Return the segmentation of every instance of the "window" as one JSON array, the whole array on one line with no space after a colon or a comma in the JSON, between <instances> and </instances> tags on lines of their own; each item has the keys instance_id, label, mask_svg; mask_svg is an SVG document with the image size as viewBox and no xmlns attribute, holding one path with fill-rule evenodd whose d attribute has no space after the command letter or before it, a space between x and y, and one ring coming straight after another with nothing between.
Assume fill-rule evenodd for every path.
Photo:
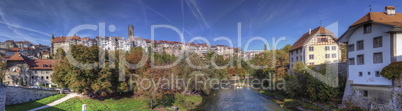
<instances>
[{"instance_id":1,"label":"window","mask_svg":"<svg viewBox=\"0 0 402 111\"><path fill-rule=\"evenodd\" d=\"M310 54L309 57L309 59L313 60L314 59L314 55L312 54Z\"/></svg>"},{"instance_id":2,"label":"window","mask_svg":"<svg viewBox=\"0 0 402 111\"><path fill-rule=\"evenodd\" d=\"M366 73L369 75L371 75L371 72Z\"/></svg>"},{"instance_id":3,"label":"window","mask_svg":"<svg viewBox=\"0 0 402 111\"><path fill-rule=\"evenodd\" d=\"M43 75L42 77L41 75L41 79L44 79Z\"/></svg>"},{"instance_id":4,"label":"window","mask_svg":"<svg viewBox=\"0 0 402 111\"><path fill-rule=\"evenodd\" d=\"M49 79L48 75L47 77L46 75L46 79Z\"/></svg>"},{"instance_id":5,"label":"window","mask_svg":"<svg viewBox=\"0 0 402 111\"><path fill-rule=\"evenodd\" d=\"M298 54L298 50L297 49L295 53Z\"/></svg>"},{"instance_id":6,"label":"window","mask_svg":"<svg viewBox=\"0 0 402 111\"><path fill-rule=\"evenodd\" d=\"M355 50L354 45L355 44L351 44L349 45L348 46L348 51L350 52Z\"/></svg>"},{"instance_id":7,"label":"window","mask_svg":"<svg viewBox=\"0 0 402 111\"><path fill-rule=\"evenodd\" d=\"M296 57L296 61L299 61L298 56Z\"/></svg>"},{"instance_id":8,"label":"window","mask_svg":"<svg viewBox=\"0 0 402 111\"><path fill-rule=\"evenodd\" d=\"M357 64L360 65L364 64L364 55L357 55Z\"/></svg>"},{"instance_id":9,"label":"window","mask_svg":"<svg viewBox=\"0 0 402 111\"><path fill-rule=\"evenodd\" d=\"M312 46L310 46L309 49L309 51L314 51L314 47Z\"/></svg>"},{"instance_id":10,"label":"window","mask_svg":"<svg viewBox=\"0 0 402 111\"><path fill-rule=\"evenodd\" d=\"M380 53L374 53L373 56L373 62L376 63L382 63L383 61L382 52L378 52Z\"/></svg>"},{"instance_id":11,"label":"window","mask_svg":"<svg viewBox=\"0 0 402 111\"><path fill-rule=\"evenodd\" d=\"M291 62L293 62L293 58L291 58Z\"/></svg>"},{"instance_id":12,"label":"window","mask_svg":"<svg viewBox=\"0 0 402 111\"><path fill-rule=\"evenodd\" d=\"M314 62L310 62L309 65L314 65Z\"/></svg>"},{"instance_id":13,"label":"window","mask_svg":"<svg viewBox=\"0 0 402 111\"><path fill-rule=\"evenodd\" d=\"M383 47L382 46L382 37L381 36L379 37L375 37L373 40L373 48Z\"/></svg>"},{"instance_id":14,"label":"window","mask_svg":"<svg viewBox=\"0 0 402 111\"><path fill-rule=\"evenodd\" d=\"M325 58L330 58L330 54L325 54Z\"/></svg>"},{"instance_id":15,"label":"window","mask_svg":"<svg viewBox=\"0 0 402 111\"><path fill-rule=\"evenodd\" d=\"M330 50L330 46L325 46L325 51L326 51Z\"/></svg>"},{"instance_id":16,"label":"window","mask_svg":"<svg viewBox=\"0 0 402 111\"><path fill-rule=\"evenodd\" d=\"M328 42L328 38L318 38L318 42Z\"/></svg>"},{"instance_id":17,"label":"window","mask_svg":"<svg viewBox=\"0 0 402 111\"><path fill-rule=\"evenodd\" d=\"M362 77L363 75L363 73L361 72L359 72L359 77Z\"/></svg>"},{"instance_id":18,"label":"window","mask_svg":"<svg viewBox=\"0 0 402 111\"><path fill-rule=\"evenodd\" d=\"M332 58L336 58L336 54L334 54L336 53L332 54Z\"/></svg>"},{"instance_id":19,"label":"window","mask_svg":"<svg viewBox=\"0 0 402 111\"><path fill-rule=\"evenodd\" d=\"M362 39L361 41L357 41L357 46L356 50L363 50L364 48L364 41Z\"/></svg>"},{"instance_id":20,"label":"window","mask_svg":"<svg viewBox=\"0 0 402 111\"><path fill-rule=\"evenodd\" d=\"M372 30L371 25L372 24L365 24L364 27L364 34L369 33L371 33L371 28Z\"/></svg>"},{"instance_id":21,"label":"window","mask_svg":"<svg viewBox=\"0 0 402 111\"><path fill-rule=\"evenodd\" d=\"M366 97L368 96L368 91L364 90L363 92L363 96Z\"/></svg>"},{"instance_id":22,"label":"window","mask_svg":"<svg viewBox=\"0 0 402 111\"><path fill-rule=\"evenodd\" d=\"M290 51L290 54L293 55L293 51Z\"/></svg>"},{"instance_id":23,"label":"window","mask_svg":"<svg viewBox=\"0 0 402 111\"><path fill-rule=\"evenodd\" d=\"M336 50L338 48L336 46L332 46L332 50Z\"/></svg>"},{"instance_id":24,"label":"window","mask_svg":"<svg viewBox=\"0 0 402 111\"><path fill-rule=\"evenodd\" d=\"M376 77L380 77L380 71L375 71L376 74L375 75Z\"/></svg>"},{"instance_id":25,"label":"window","mask_svg":"<svg viewBox=\"0 0 402 111\"><path fill-rule=\"evenodd\" d=\"M301 62L303 59L301 55L300 58Z\"/></svg>"}]
</instances>

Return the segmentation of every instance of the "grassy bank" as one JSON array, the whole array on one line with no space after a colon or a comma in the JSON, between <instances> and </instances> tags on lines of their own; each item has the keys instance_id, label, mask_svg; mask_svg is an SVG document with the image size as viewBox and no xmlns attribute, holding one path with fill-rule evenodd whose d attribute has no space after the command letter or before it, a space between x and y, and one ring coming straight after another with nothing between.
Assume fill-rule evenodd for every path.
<instances>
[{"instance_id":1,"label":"grassy bank","mask_svg":"<svg viewBox=\"0 0 402 111\"><path fill-rule=\"evenodd\" d=\"M185 110L194 109L202 102L202 97L199 95L187 95L175 94L175 103L173 105L177 107L181 110Z\"/></svg>"},{"instance_id":2,"label":"grassy bank","mask_svg":"<svg viewBox=\"0 0 402 111\"><path fill-rule=\"evenodd\" d=\"M57 94L59 95L55 95L44 98L39 100L27 102L21 103L22 104L8 105L6 107L6 111L19 111L30 110L35 108L40 107L47 104L59 99L67 95L63 94Z\"/></svg>"},{"instance_id":3,"label":"grassy bank","mask_svg":"<svg viewBox=\"0 0 402 111\"><path fill-rule=\"evenodd\" d=\"M81 110L82 106L82 104L86 104L87 106L87 110L90 111L122 111L135 110L139 110L143 111L150 110L148 106L148 103L145 102L145 99L140 97L136 98L132 98L128 97L119 99L112 99L114 98L106 99L101 101L101 100L86 98L80 98L76 97L78 98L73 98L66 101L62 103L52 107L40 110L41 111L58 111L69 110L67 111ZM173 105L178 107L181 110L186 110L195 108L198 104L200 104L202 100L201 96L195 95L187 95L175 94L175 100L173 104ZM170 105L165 107L160 107L154 108L159 110L162 109L169 110L173 110Z\"/></svg>"},{"instance_id":4,"label":"grassy bank","mask_svg":"<svg viewBox=\"0 0 402 111\"><path fill-rule=\"evenodd\" d=\"M66 111L64 110L72 111L81 110L82 106L82 104L86 104L87 106L87 110L90 111L104 111L108 110L118 111L137 110L146 110L148 109L147 105L143 103L144 102L140 99L132 98L110 99L106 99L103 101L98 100L94 99L84 98L80 98L76 97L78 98L73 98L55 106L40 110L41 111Z\"/></svg>"},{"instance_id":5,"label":"grassy bank","mask_svg":"<svg viewBox=\"0 0 402 111\"><path fill-rule=\"evenodd\" d=\"M337 105L341 103L338 102L340 102L339 100L335 101L317 102L312 101L301 98L292 98L287 96L283 93L272 91L260 91L258 92L268 96L273 97L272 101L273 101L280 105L280 106L290 110L301 110L297 108L300 108L306 110L325 111L323 110L340 111L363 111L363 109L359 107L352 104L346 104L346 107L341 109L338 109Z\"/></svg>"},{"instance_id":6,"label":"grassy bank","mask_svg":"<svg viewBox=\"0 0 402 111\"><path fill-rule=\"evenodd\" d=\"M332 102L326 103L316 103L309 101L304 101L300 98L292 98L287 96L282 93L280 93L273 91L258 91L263 94L274 98L272 101L276 102L278 104L282 107L292 110L299 110L298 107L304 109L311 110L322 111L320 110L336 109L336 104L330 103ZM319 105L321 106L318 106Z\"/></svg>"}]
</instances>

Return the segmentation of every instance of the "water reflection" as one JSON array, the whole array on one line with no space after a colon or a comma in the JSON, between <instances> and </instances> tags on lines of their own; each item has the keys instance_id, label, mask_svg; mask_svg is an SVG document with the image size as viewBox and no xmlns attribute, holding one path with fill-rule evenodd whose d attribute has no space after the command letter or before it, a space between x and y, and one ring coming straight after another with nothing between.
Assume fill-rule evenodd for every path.
<instances>
[{"instance_id":1,"label":"water reflection","mask_svg":"<svg viewBox=\"0 0 402 111\"><path fill-rule=\"evenodd\" d=\"M205 101L202 104L198 110L217 111L280 111L285 110L275 103L271 101L271 98L267 96L261 94L248 87L242 88L230 87L232 88L227 89L223 89L217 90L211 93L208 97L204 98Z\"/></svg>"}]
</instances>

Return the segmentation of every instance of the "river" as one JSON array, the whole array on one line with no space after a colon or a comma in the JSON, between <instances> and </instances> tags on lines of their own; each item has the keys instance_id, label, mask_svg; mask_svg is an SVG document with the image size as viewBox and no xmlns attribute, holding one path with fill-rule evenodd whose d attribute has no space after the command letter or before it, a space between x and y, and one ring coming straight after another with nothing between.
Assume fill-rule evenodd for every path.
<instances>
[{"instance_id":1,"label":"river","mask_svg":"<svg viewBox=\"0 0 402 111\"><path fill-rule=\"evenodd\" d=\"M205 97L203 103L199 106L198 110L217 111L283 111L284 109L279 106L279 105L272 101L270 97L266 96L255 91L251 88L246 87L244 88L239 88L239 89L231 87L232 88L226 89L221 89L213 91L208 97Z\"/></svg>"}]
</instances>

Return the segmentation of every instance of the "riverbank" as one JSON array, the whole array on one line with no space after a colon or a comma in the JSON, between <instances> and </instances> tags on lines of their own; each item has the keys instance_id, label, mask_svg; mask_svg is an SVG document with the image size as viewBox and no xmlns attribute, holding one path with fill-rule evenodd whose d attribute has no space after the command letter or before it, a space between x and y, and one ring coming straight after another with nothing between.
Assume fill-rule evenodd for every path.
<instances>
[{"instance_id":1,"label":"riverbank","mask_svg":"<svg viewBox=\"0 0 402 111\"><path fill-rule=\"evenodd\" d=\"M294 98L288 97L283 93L278 92L274 91L264 91L260 90L259 93L260 93L273 98L272 101L273 101L282 107L291 110L298 110L307 111L312 110L319 111L323 110L340 111L364 111L359 107L352 105L354 104L349 104L344 108L338 109L338 104L340 104L340 101L336 101L320 102L316 102L312 101L302 98Z\"/></svg>"}]
</instances>

